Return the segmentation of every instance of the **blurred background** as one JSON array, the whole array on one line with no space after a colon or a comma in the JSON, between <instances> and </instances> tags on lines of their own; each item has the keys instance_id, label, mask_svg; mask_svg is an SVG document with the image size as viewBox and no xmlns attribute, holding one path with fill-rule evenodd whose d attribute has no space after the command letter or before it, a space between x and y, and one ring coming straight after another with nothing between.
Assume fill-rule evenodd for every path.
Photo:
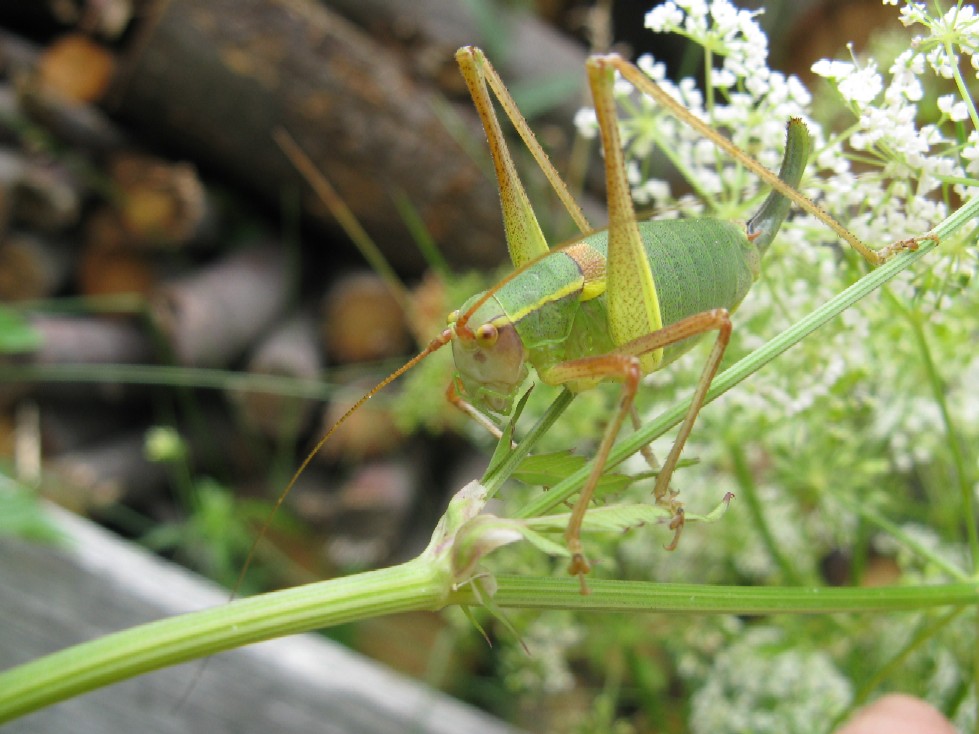
<instances>
[{"instance_id":1,"label":"blurred background","mask_svg":"<svg viewBox=\"0 0 979 734\"><path fill-rule=\"evenodd\" d=\"M698 75L703 56L676 37L651 34L642 27L647 3L558 0L368 0L321 2L288 0L5 0L0 6L0 469L9 479L231 587L270 507L307 451L349 405L443 329L447 313L507 270L499 202L480 129L452 55L461 44L485 49L535 130L595 221L604 220L599 159L591 144L576 137L572 120L586 99L583 62L590 51L653 52L673 76ZM409 559L423 547L450 494L481 473L491 441L443 401L452 361L441 353L367 405L320 451L273 522L243 589L250 593ZM567 723L611 679L597 669L596 650L581 650L572 683L547 696L515 674L513 639L491 650L465 622L437 615L410 615L329 633L394 666L534 730L576 730ZM771 66L811 81L810 64L898 25L896 13L876 0L741 3L765 9L757 20L769 33ZM657 715L664 729L682 730L684 691L663 647L639 631L621 632L651 665L624 656L616 673L663 695L654 702L620 701L615 716L641 730ZM272 137L285 129L325 175L381 253L372 263L302 179ZM557 242L574 231L521 148L518 154L548 236ZM595 638L581 645L581 629L550 620L554 648L601 646ZM829 579L835 556L824 556Z\"/></svg>"}]
</instances>

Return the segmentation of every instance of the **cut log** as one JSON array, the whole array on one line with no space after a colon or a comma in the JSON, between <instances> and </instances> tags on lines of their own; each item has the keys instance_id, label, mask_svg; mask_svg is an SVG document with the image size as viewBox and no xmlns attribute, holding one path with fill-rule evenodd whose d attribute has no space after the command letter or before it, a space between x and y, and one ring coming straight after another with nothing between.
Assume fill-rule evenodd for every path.
<instances>
[{"instance_id":1,"label":"cut log","mask_svg":"<svg viewBox=\"0 0 979 734\"><path fill-rule=\"evenodd\" d=\"M205 268L160 285L150 297L150 311L155 323L165 337L178 363L186 366L225 367L254 343L284 311L290 294L291 278L286 248L276 243L238 250Z\"/></svg>"},{"instance_id":2,"label":"cut log","mask_svg":"<svg viewBox=\"0 0 979 734\"><path fill-rule=\"evenodd\" d=\"M120 149L125 143L125 136L101 110L89 104L80 103L56 88L56 84L44 84L38 69L45 52L19 37L0 30L0 74L7 81L0 89L0 127L3 131L3 142L20 141L24 131L24 121L29 118L71 146L99 154ZM100 85L103 93L109 79L104 78ZM85 84L86 71L80 84Z\"/></svg>"},{"instance_id":3,"label":"cut log","mask_svg":"<svg viewBox=\"0 0 979 734\"><path fill-rule=\"evenodd\" d=\"M19 186L24 177L27 166L27 160L20 152L6 148L0 148L0 234L9 228L14 217L14 213Z\"/></svg>"},{"instance_id":4,"label":"cut log","mask_svg":"<svg viewBox=\"0 0 979 734\"><path fill-rule=\"evenodd\" d=\"M93 317L80 317L49 315L32 315L30 319L31 326L41 334L41 347L34 352L16 359L39 365L74 364L136 364L150 361L154 353L150 340L144 332L128 320Z\"/></svg>"},{"instance_id":5,"label":"cut log","mask_svg":"<svg viewBox=\"0 0 979 734\"><path fill-rule=\"evenodd\" d=\"M53 91L70 100L80 103L100 101L107 90L115 68L114 56L109 50L81 34L73 33L62 37L44 49L36 67L36 83L46 90Z\"/></svg>"},{"instance_id":6,"label":"cut log","mask_svg":"<svg viewBox=\"0 0 979 734\"><path fill-rule=\"evenodd\" d=\"M405 436L398 428L390 409L378 399L367 403L350 416L335 431L328 442L318 452L317 459L330 464L338 462L356 464L366 459L389 455L405 443ZM362 395L379 382L382 376L363 378L347 386L322 410L322 421L319 431L319 436L331 429Z\"/></svg>"},{"instance_id":7,"label":"cut log","mask_svg":"<svg viewBox=\"0 0 979 734\"><path fill-rule=\"evenodd\" d=\"M40 346L32 352L0 356L0 365L12 364L21 366L136 364L149 361L155 355L151 342L145 333L128 320L91 317L77 317L50 315L31 315L29 325L39 333ZM99 382L92 386L86 386L82 375L74 375L68 383L58 381L36 384L22 381L0 382L0 407L9 405L31 391L51 397L74 399L94 397L114 403L132 401L139 390L115 382Z\"/></svg>"},{"instance_id":8,"label":"cut log","mask_svg":"<svg viewBox=\"0 0 979 734\"><path fill-rule=\"evenodd\" d=\"M124 500L130 502L159 494L167 484L166 466L148 460L144 450L144 436L138 432L128 432L103 442L57 456L46 464L43 493L58 504L79 514L88 514Z\"/></svg>"},{"instance_id":9,"label":"cut log","mask_svg":"<svg viewBox=\"0 0 979 734\"><path fill-rule=\"evenodd\" d=\"M14 191L11 206L12 221L49 233L62 232L79 221L85 191L81 180L63 164L32 158L28 162Z\"/></svg>"},{"instance_id":10,"label":"cut log","mask_svg":"<svg viewBox=\"0 0 979 734\"><path fill-rule=\"evenodd\" d=\"M76 26L85 33L94 34L107 39L116 39L123 33L131 20L135 11L132 0L67 0L53 1L49 0L47 4L51 13L60 22L66 25Z\"/></svg>"},{"instance_id":11,"label":"cut log","mask_svg":"<svg viewBox=\"0 0 979 734\"><path fill-rule=\"evenodd\" d=\"M478 14L474 5L456 0L414 0L408 4L400 0L332 0L331 6L389 46L396 48L413 74L430 80L448 93L468 101L468 93L454 60L454 51L464 45L479 45L493 55L493 63L509 85L532 89L536 86L542 95L548 95L553 119L561 120L567 132L571 131L570 123L583 101L586 88L585 68L586 50L522 8L506 2L485 3L482 8L493 15L493 25L487 24Z\"/></svg>"},{"instance_id":12,"label":"cut log","mask_svg":"<svg viewBox=\"0 0 979 734\"><path fill-rule=\"evenodd\" d=\"M0 27L0 73L9 80L13 80L22 75L32 73L36 65L41 52L38 46L17 35L4 30ZM33 2L29 5L38 5Z\"/></svg>"},{"instance_id":13,"label":"cut log","mask_svg":"<svg viewBox=\"0 0 979 734\"><path fill-rule=\"evenodd\" d=\"M76 276L78 290L84 295L95 296L119 294L136 294L145 296L152 292L156 281L154 269L144 253L128 245L128 235L116 210L108 207L103 207L92 212L85 220L85 244L80 255Z\"/></svg>"},{"instance_id":14,"label":"cut log","mask_svg":"<svg viewBox=\"0 0 979 734\"><path fill-rule=\"evenodd\" d=\"M348 364L374 361L404 355L411 351L412 341L403 309L380 277L368 271L346 274L330 286L324 297L320 322L320 333L328 359L334 364Z\"/></svg>"},{"instance_id":15,"label":"cut log","mask_svg":"<svg viewBox=\"0 0 979 734\"><path fill-rule=\"evenodd\" d=\"M404 560L402 541L408 518L415 507L418 493L418 466L406 460L371 461L358 467L346 481L330 490L314 487L308 482L297 485L287 500L293 512L320 530L325 539L322 559L333 567L343 569L373 567L395 560Z\"/></svg>"},{"instance_id":16,"label":"cut log","mask_svg":"<svg viewBox=\"0 0 979 734\"><path fill-rule=\"evenodd\" d=\"M120 73L108 100L114 111L238 182L253 187L279 207L283 190L300 185L298 175L271 138L278 126L286 128L332 182L394 264L420 270L423 264L392 202L391 192L407 192L427 227L453 262L487 266L505 257L497 188L450 137L435 110L440 100L430 88L416 84L401 67L401 60L321 4L299 0L171 0L154 4L155 12L120 61ZM313 217L335 230L332 220L309 192L307 206Z\"/></svg>"},{"instance_id":17,"label":"cut log","mask_svg":"<svg viewBox=\"0 0 979 734\"><path fill-rule=\"evenodd\" d=\"M55 293L65 281L71 266L71 255L70 246L67 242L22 231L14 231L0 236L0 301L20 301L45 298Z\"/></svg>"},{"instance_id":18,"label":"cut log","mask_svg":"<svg viewBox=\"0 0 979 734\"><path fill-rule=\"evenodd\" d=\"M82 401L46 400L37 405L40 422L41 452L48 458L107 441L110 437L123 435L127 431L132 432L140 411L140 407L114 406L109 410L105 404L93 401Z\"/></svg>"},{"instance_id":19,"label":"cut log","mask_svg":"<svg viewBox=\"0 0 979 734\"><path fill-rule=\"evenodd\" d=\"M119 221L127 233L126 242L132 246L154 249L174 249L197 244L214 243L219 223L216 210L204 185L192 164L184 162L172 163L149 155L126 152L114 156L109 165L109 173L117 190Z\"/></svg>"},{"instance_id":20,"label":"cut log","mask_svg":"<svg viewBox=\"0 0 979 734\"><path fill-rule=\"evenodd\" d=\"M6 82L0 82L0 146L8 146L15 147L20 145L21 135L26 119L25 114L13 84Z\"/></svg>"},{"instance_id":21,"label":"cut log","mask_svg":"<svg viewBox=\"0 0 979 734\"><path fill-rule=\"evenodd\" d=\"M128 145L126 134L100 109L92 105L75 102L52 90L45 89L28 78L18 84L19 99L23 110L30 119L67 144L101 158Z\"/></svg>"}]
</instances>

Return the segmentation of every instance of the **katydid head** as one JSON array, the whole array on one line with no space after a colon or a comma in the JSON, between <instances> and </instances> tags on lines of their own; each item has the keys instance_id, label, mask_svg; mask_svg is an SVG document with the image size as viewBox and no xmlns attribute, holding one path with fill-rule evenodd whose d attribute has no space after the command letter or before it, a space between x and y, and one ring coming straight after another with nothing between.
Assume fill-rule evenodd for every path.
<instances>
[{"instance_id":1,"label":"katydid head","mask_svg":"<svg viewBox=\"0 0 979 734\"><path fill-rule=\"evenodd\" d=\"M474 297L459 311L453 312L449 317L453 333L452 346L458 381L468 400L476 407L484 407L497 414L509 414L518 388L528 374L523 344L512 322L493 295L484 293Z\"/></svg>"}]
</instances>

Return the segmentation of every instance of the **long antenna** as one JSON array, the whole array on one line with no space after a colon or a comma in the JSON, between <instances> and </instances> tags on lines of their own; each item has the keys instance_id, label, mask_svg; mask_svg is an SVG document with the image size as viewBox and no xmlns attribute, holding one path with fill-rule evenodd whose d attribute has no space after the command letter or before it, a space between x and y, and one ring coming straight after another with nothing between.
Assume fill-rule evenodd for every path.
<instances>
[{"instance_id":1,"label":"long antenna","mask_svg":"<svg viewBox=\"0 0 979 734\"><path fill-rule=\"evenodd\" d=\"M337 420L334 424L318 441L295 471L273 506L252 543L230 595L230 600L234 599L241 586L253 559L258 545L266 535L272 519L294 487L299 478L319 451L342 424L354 413L376 394L431 354L450 342L454 331L448 328L435 338L418 354L385 378L364 395Z\"/></svg>"},{"instance_id":2,"label":"long antenna","mask_svg":"<svg viewBox=\"0 0 979 734\"><path fill-rule=\"evenodd\" d=\"M277 127L272 133L274 140L302 177L326 206L370 266L381 278L401 308L407 312L410 305L407 290L373 240L328 180L290 134L283 127Z\"/></svg>"},{"instance_id":3,"label":"long antenna","mask_svg":"<svg viewBox=\"0 0 979 734\"><path fill-rule=\"evenodd\" d=\"M370 238L326 178L316 167L308 156L284 128L278 127L273 132L274 139L301 175L314 190L355 242L363 254L379 272L400 304L407 308L407 296L404 288ZM450 326L435 338L419 353L376 385L345 412L319 440L302 461L277 499L252 543L230 594L230 600L235 598L250 567L259 544L266 535L272 519L280 508L300 477L320 450L343 423L377 393L428 356L450 342L454 332Z\"/></svg>"}]
</instances>

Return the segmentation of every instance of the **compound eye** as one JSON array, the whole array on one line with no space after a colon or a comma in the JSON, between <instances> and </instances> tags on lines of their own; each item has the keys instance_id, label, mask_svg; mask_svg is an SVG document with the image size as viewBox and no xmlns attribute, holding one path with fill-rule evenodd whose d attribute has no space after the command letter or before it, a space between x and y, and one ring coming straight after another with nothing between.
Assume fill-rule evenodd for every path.
<instances>
[{"instance_id":1,"label":"compound eye","mask_svg":"<svg viewBox=\"0 0 979 734\"><path fill-rule=\"evenodd\" d=\"M497 340L499 333L497 327L490 323L486 323L477 328L475 335L481 346L486 347L491 347Z\"/></svg>"},{"instance_id":2,"label":"compound eye","mask_svg":"<svg viewBox=\"0 0 979 734\"><path fill-rule=\"evenodd\" d=\"M460 315L460 310L456 310L448 314L446 321L447 325L451 325L455 323L458 319Z\"/></svg>"}]
</instances>

